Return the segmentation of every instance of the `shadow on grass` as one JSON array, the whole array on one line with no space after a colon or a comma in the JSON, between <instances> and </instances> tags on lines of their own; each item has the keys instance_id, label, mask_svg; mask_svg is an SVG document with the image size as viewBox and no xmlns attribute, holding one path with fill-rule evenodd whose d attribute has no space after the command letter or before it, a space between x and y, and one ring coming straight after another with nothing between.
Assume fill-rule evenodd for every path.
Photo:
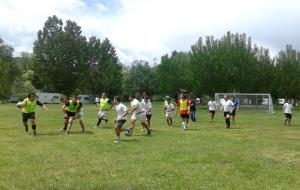
<instances>
[{"instance_id":1,"label":"shadow on grass","mask_svg":"<svg viewBox=\"0 0 300 190\"><path fill-rule=\"evenodd\" d=\"M127 142L125 143L130 142L136 142L140 141L134 138L128 138L126 139L121 139L121 142Z\"/></svg>"},{"instance_id":2,"label":"shadow on grass","mask_svg":"<svg viewBox=\"0 0 300 190\"><path fill-rule=\"evenodd\" d=\"M69 134L79 135L77 134L82 135L92 135L95 133L92 131L85 131L84 133L81 131L70 131Z\"/></svg>"},{"instance_id":3,"label":"shadow on grass","mask_svg":"<svg viewBox=\"0 0 300 190\"><path fill-rule=\"evenodd\" d=\"M38 131L37 136L54 136L62 134L59 132L53 132L43 133L39 133Z\"/></svg>"}]
</instances>

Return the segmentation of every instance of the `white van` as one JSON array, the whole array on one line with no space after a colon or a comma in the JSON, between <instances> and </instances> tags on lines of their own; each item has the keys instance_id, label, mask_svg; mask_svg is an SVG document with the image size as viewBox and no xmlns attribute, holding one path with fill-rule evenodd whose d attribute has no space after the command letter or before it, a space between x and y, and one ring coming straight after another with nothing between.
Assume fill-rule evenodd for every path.
<instances>
[{"instance_id":1,"label":"white van","mask_svg":"<svg viewBox=\"0 0 300 190\"><path fill-rule=\"evenodd\" d=\"M78 99L81 103L85 104L90 103L94 103L94 98L90 95L78 95Z\"/></svg>"},{"instance_id":2,"label":"white van","mask_svg":"<svg viewBox=\"0 0 300 190\"><path fill-rule=\"evenodd\" d=\"M279 105L283 105L285 103L285 99L277 99L277 101Z\"/></svg>"},{"instance_id":3,"label":"white van","mask_svg":"<svg viewBox=\"0 0 300 190\"><path fill-rule=\"evenodd\" d=\"M37 97L36 99L42 103L55 104L59 104L60 102L60 94L58 93L36 93Z\"/></svg>"}]
</instances>

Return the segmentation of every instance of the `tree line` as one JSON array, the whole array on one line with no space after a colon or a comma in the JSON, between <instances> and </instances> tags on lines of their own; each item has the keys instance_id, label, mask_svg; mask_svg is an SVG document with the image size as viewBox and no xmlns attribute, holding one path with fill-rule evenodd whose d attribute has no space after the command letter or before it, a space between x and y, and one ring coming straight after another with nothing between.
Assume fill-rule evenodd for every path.
<instances>
[{"instance_id":1,"label":"tree line","mask_svg":"<svg viewBox=\"0 0 300 190\"><path fill-rule=\"evenodd\" d=\"M181 88L187 89L196 96L213 96L215 92L264 93L269 93L276 98L281 97L299 99L300 93L300 52L294 49L291 45L287 45L285 50L281 50L274 58L270 56L268 49L253 44L251 38L243 34L227 32L220 40L208 35L204 40L201 36L198 41L191 45L191 49L187 52L179 52L175 50L170 54L162 55L159 64L151 66L149 62L142 60L136 60L130 65L123 65L118 58L116 51L108 38L101 40L95 36L88 38L83 35L81 28L75 21L67 20L64 26L63 21L54 15L47 19L42 29L37 32L37 38L33 45L33 54L23 52L20 57L13 57L13 48L6 44L0 37L0 99L6 99L11 95L24 96L29 92L35 91L50 92L58 92L69 96L73 94L90 94L95 96L105 91L110 95L126 95L146 92L151 95L171 95L175 97Z\"/></svg>"}]
</instances>

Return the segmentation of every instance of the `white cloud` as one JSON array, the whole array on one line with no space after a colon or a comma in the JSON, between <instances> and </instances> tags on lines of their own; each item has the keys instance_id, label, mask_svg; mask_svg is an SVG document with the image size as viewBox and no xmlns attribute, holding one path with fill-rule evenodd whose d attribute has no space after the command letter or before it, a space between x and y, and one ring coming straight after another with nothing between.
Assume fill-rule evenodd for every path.
<instances>
[{"instance_id":1,"label":"white cloud","mask_svg":"<svg viewBox=\"0 0 300 190\"><path fill-rule=\"evenodd\" d=\"M294 44L294 47L299 49L300 39L296 37L300 31L298 24L300 20L299 9L300 11L300 4L295 0L279 0L275 1L267 0L254 0L250 1L230 0L225 1L221 0L120 0L105 1L103 0L45 0L41 1L35 0L29 0L25 1L19 0L0 0L0 37L15 48L16 52L25 51L32 51L32 46L38 30L42 28L48 16L56 15L64 21L68 19L75 21L82 27L83 34L89 36L93 35L99 37L102 41L105 37L109 38L117 50L118 55L123 63L128 64L137 59L145 59L150 61L174 50L182 51L187 51L193 43L195 43L199 37L209 35L220 37L228 31L244 33L252 37L253 41L267 48L274 52L284 48L287 43Z\"/></svg>"}]
</instances>

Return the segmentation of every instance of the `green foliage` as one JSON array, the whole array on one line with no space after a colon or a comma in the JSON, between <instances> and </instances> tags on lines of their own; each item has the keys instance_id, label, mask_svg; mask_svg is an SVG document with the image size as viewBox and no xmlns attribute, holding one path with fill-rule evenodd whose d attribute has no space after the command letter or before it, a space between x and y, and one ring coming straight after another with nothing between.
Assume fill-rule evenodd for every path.
<instances>
[{"instance_id":1,"label":"green foliage","mask_svg":"<svg viewBox=\"0 0 300 190\"><path fill-rule=\"evenodd\" d=\"M144 92L147 92L147 94L153 94L155 91L155 77L153 68L150 67L147 61L145 61L139 60L141 61L137 61L133 62L131 66L124 69L123 85L122 87L124 96L132 95L141 94Z\"/></svg>"},{"instance_id":2,"label":"green foliage","mask_svg":"<svg viewBox=\"0 0 300 190\"><path fill-rule=\"evenodd\" d=\"M15 80L17 72L17 68L12 56L13 50L13 48L5 44L3 40L0 37L0 99L7 99L11 94L11 88L14 80Z\"/></svg>"},{"instance_id":3,"label":"green foliage","mask_svg":"<svg viewBox=\"0 0 300 190\"><path fill-rule=\"evenodd\" d=\"M110 95L116 95L121 93L122 77L122 66L119 62L115 49L107 38L101 44L100 40L95 37L91 37L87 43L88 59L87 58L88 64L88 75L86 75L84 81L87 88L91 94L99 96L102 92L106 92Z\"/></svg>"},{"instance_id":4,"label":"green foliage","mask_svg":"<svg viewBox=\"0 0 300 190\"><path fill-rule=\"evenodd\" d=\"M287 45L285 51L280 51L278 56L276 60L277 64L276 63L275 73L276 83L281 85L278 85L278 92L279 96L289 98L300 98L299 91L300 93L300 53L293 49L291 45Z\"/></svg>"},{"instance_id":5,"label":"green foliage","mask_svg":"<svg viewBox=\"0 0 300 190\"><path fill-rule=\"evenodd\" d=\"M84 51L86 47L86 41L85 37L81 35L81 28L74 22L68 20L65 27L63 29L63 22L55 16L49 17L45 23L44 28L38 32L38 39L34 43L35 66L34 69L37 79L36 86L46 92L59 92L68 95L72 93L78 83L80 84L81 79L85 76L85 67L86 57Z\"/></svg>"},{"instance_id":6,"label":"green foliage","mask_svg":"<svg viewBox=\"0 0 300 190\"><path fill-rule=\"evenodd\" d=\"M195 78L191 78L196 71L192 71L192 72L188 70L188 67L190 63L190 58L188 54L183 52L179 52L173 51L171 57L165 55L161 57L161 64L158 65L156 69L157 84L160 94L167 95L165 94L171 95L175 98L181 88L187 89L189 88L191 84L190 82L194 82Z\"/></svg>"},{"instance_id":7,"label":"green foliage","mask_svg":"<svg viewBox=\"0 0 300 190\"><path fill-rule=\"evenodd\" d=\"M262 48L260 49L255 46L252 46L251 38L247 38L245 34L232 34L229 32L220 39L215 40L213 36L207 37L204 45L201 37L196 44L191 47L191 60L190 69L191 77L194 81L193 91L194 91L198 94L207 94L211 96L216 92L259 92L262 90L267 90L271 84L270 78L269 80L263 80L269 76L262 72L256 72L273 66L268 54L268 50ZM263 86L257 87L256 83L257 79L262 80L266 83Z\"/></svg>"}]
</instances>

